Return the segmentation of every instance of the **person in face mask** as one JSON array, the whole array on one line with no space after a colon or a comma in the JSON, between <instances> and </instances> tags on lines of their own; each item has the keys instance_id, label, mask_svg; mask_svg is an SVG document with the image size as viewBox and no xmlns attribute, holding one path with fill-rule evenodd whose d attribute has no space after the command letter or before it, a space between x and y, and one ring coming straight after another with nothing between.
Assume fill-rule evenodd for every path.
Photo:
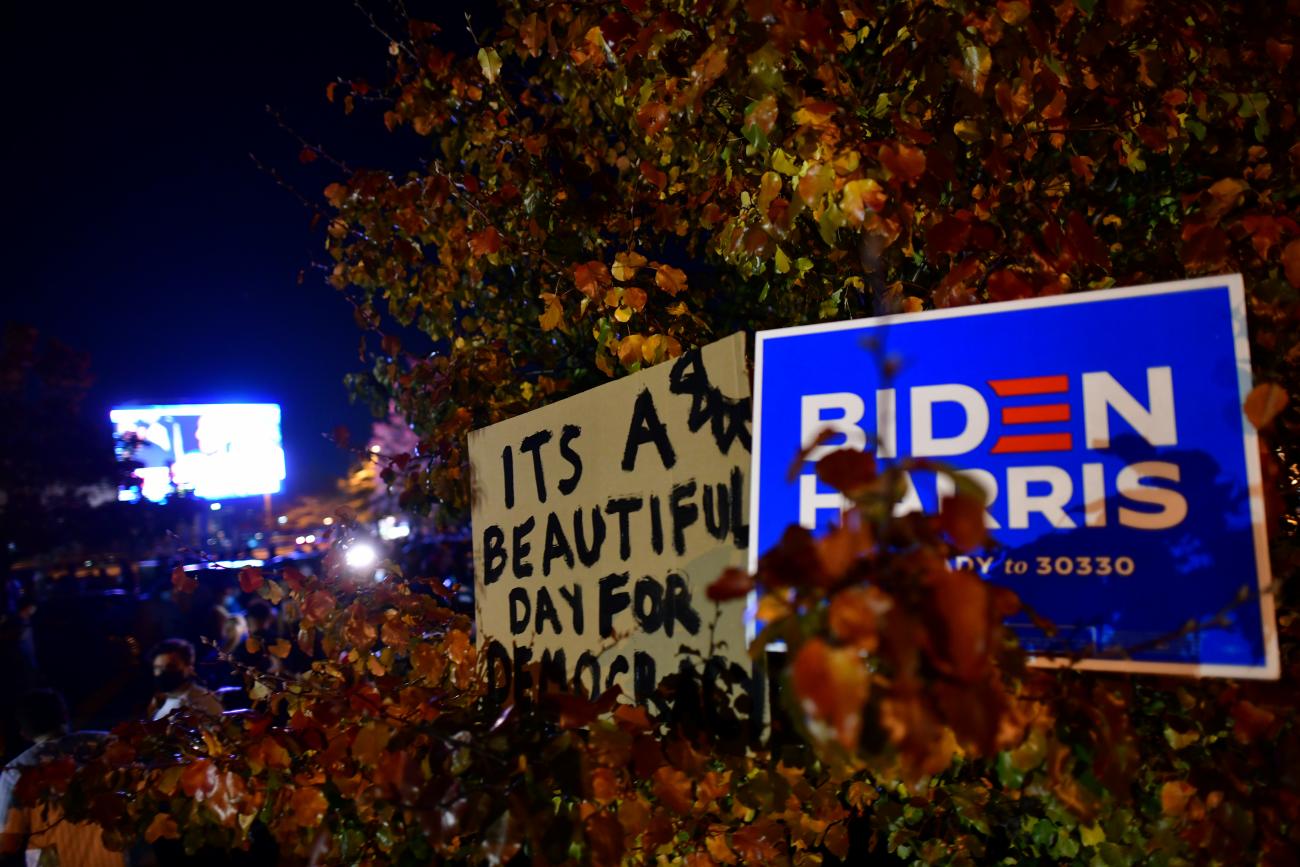
<instances>
[{"instance_id":1,"label":"person in face mask","mask_svg":"<svg viewBox=\"0 0 1300 867\"><path fill-rule=\"evenodd\" d=\"M150 719L157 720L184 708L210 715L219 715L223 709L220 701L215 694L197 682L194 668L195 652L193 645L184 639L172 638L158 644L151 655L155 693L151 701L147 712Z\"/></svg>"}]
</instances>

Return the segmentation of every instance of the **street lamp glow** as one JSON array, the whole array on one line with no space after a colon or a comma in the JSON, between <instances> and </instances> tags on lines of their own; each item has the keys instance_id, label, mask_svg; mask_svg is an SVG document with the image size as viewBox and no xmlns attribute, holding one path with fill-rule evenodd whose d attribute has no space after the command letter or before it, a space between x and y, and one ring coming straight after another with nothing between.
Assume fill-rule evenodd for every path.
<instances>
[{"instance_id":1,"label":"street lamp glow","mask_svg":"<svg viewBox=\"0 0 1300 867\"><path fill-rule=\"evenodd\" d=\"M357 543L348 548L345 555L345 561L348 567L359 570L365 569L373 566L377 559L377 553L373 546L365 543Z\"/></svg>"},{"instance_id":2,"label":"street lamp glow","mask_svg":"<svg viewBox=\"0 0 1300 867\"><path fill-rule=\"evenodd\" d=\"M210 504L210 511L220 511L222 508L222 504L219 502L214 502Z\"/></svg>"}]
</instances>

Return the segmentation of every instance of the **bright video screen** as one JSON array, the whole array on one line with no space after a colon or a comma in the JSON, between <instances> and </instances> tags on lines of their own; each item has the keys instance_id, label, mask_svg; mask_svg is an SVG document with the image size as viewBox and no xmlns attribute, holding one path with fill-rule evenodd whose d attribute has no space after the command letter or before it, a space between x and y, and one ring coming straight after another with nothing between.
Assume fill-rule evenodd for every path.
<instances>
[{"instance_id":1,"label":"bright video screen","mask_svg":"<svg viewBox=\"0 0 1300 867\"><path fill-rule=\"evenodd\" d=\"M287 475L281 432L281 412L278 404L236 404L232 403L153 406L111 409L117 460L133 465L132 484L119 492L120 500L148 499L159 503L175 493L187 492L204 499L217 500L279 492Z\"/></svg>"}]
</instances>

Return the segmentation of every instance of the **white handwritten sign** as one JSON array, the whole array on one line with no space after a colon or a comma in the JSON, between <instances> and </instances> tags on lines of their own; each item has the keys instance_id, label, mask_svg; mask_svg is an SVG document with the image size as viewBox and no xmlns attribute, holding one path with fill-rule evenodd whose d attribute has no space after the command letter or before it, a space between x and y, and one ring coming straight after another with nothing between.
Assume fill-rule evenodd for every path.
<instances>
[{"instance_id":1,"label":"white handwritten sign","mask_svg":"<svg viewBox=\"0 0 1300 867\"><path fill-rule=\"evenodd\" d=\"M474 490L473 519L478 645L486 659L494 695L522 697L543 690L565 690L594 697L615 684L641 701L684 661L697 666L700 660L747 664L743 601L716 604L705 598L706 587L727 567L746 564L751 420L743 335L737 334L679 358L469 435Z\"/></svg>"}]
</instances>

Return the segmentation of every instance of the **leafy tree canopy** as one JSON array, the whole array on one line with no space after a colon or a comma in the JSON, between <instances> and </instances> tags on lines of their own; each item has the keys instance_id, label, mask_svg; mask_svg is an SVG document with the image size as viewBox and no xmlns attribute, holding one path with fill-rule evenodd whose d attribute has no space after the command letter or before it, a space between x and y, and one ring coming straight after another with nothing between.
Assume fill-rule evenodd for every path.
<instances>
[{"instance_id":1,"label":"leafy tree canopy","mask_svg":"<svg viewBox=\"0 0 1300 867\"><path fill-rule=\"evenodd\" d=\"M443 50L436 27L414 20L390 31L391 81L338 83L328 93L346 108L377 101L387 127L428 137L429 162L417 172L358 171L327 188L330 281L354 301L372 369L354 383L383 410L393 401L421 438L416 449L389 457L409 503L466 504L465 433L734 331L899 310L909 311L1242 270L1249 290L1257 375L1276 384L1257 393L1249 412L1272 436L1276 574L1296 570L1294 448L1300 246L1295 3L1111 0L838 2L506 2L502 26L466 57ZM732 864L894 856L917 863L1291 863L1300 844L1300 736L1296 732L1297 621L1293 583L1278 590L1284 678L1277 685L1140 679L1029 670L1001 624L1015 597L945 565L948 554L979 543L983 529L959 496L937 516L892 517L895 477L850 454L821 464L826 481L852 493L857 506L838 532L818 543L796 533L762 567L764 613L791 647L782 693L789 725L758 745L716 685L679 675L663 685L682 710L665 714L554 695L533 709L493 707L483 692L468 622L438 602L439 584L400 578L362 588L338 568L323 576L240 574L244 588L301 610L297 647L318 659L297 679L250 672L253 710L217 721L188 717L124 728L98 763L31 779L124 844L133 835L236 846L256 820L268 824L285 853L332 863L532 862ZM711 591L720 598L748 590L750 577L728 572ZM263 651L288 659L287 639Z\"/></svg>"}]
</instances>

